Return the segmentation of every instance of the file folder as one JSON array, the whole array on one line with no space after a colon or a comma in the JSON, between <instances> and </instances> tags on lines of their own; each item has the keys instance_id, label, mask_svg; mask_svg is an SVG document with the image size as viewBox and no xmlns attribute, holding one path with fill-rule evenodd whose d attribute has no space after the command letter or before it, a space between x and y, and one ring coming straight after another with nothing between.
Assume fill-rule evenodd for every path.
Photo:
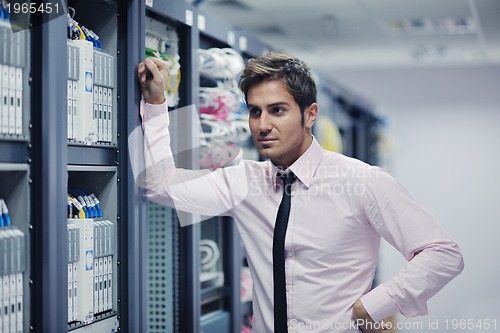
<instances>
[{"instance_id":1,"label":"file folder","mask_svg":"<svg viewBox=\"0 0 500 333\"><path fill-rule=\"evenodd\" d=\"M79 229L75 227L74 230L74 249L73 254L74 252L73 273L73 281L74 279L73 286L73 320L76 320L79 307L78 306L79 301L78 298L78 266L80 258L80 233Z\"/></svg>"},{"instance_id":2,"label":"file folder","mask_svg":"<svg viewBox=\"0 0 500 333\"><path fill-rule=\"evenodd\" d=\"M103 114L103 89L102 87L98 87L98 112L101 117ZM101 139L103 142L102 137L103 129L102 116L101 118L100 128L101 132Z\"/></svg>"},{"instance_id":3,"label":"file folder","mask_svg":"<svg viewBox=\"0 0 500 333\"><path fill-rule=\"evenodd\" d=\"M20 230L16 229L14 230L15 238L15 243L16 267L15 271L16 277L16 298L15 302L16 306L16 333L23 333L23 317L24 309L23 298L24 294L23 277L23 273L25 269L25 236Z\"/></svg>"},{"instance_id":4,"label":"file folder","mask_svg":"<svg viewBox=\"0 0 500 333\"><path fill-rule=\"evenodd\" d=\"M15 95L15 135L22 135L23 129L23 72L22 68L15 68L15 80L16 84Z\"/></svg>"},{"instance_id":5,"label":"file folder","mask_svg":"<svg viewBox=\"0 0 500 333\"><path fill-rule=\"evenodd\" d=\"M4 133L3 123L4 121L4 106L3 83L3 78L4 66L0 61L0 133ZM7 112L7 109L5 109L5 112ZM1 39L0 41L0 46L1 44Z\"/></svg>"},{"instance_id":6,"label":"file folder","mask_svg":"<svg viewBox=\"0 0 500 333\"><path fill-rule=\"evenodd\" d=\"M1 285L0 290L0 314L1 312L0 321L1 323L0 330L2 330L7 333L9 329L9 299L10 295L9 290L8 260L8 242L6 233L2 230L0 233L0 281Z\"/></svg>"},{"instance_id":7,"label":"file folder","mask_svg":"<svg viewBox=\"0 0 500 333\"><path fill-rule=\"evenodd\" d=\"M9 87L8 89L9 81L9 66L5 64L2 68L1 78L2 82L2 93L1 91L2 99L2 127L1 132L5 134L9 134L9 114L10 110L9 105Z\"/></svg>"},{"instance_id":8,"label":"file folder","mask_svg":"<svg viewBox=\"0 0 500 333\"><path fill-rule=\"evenodd\" d=\"M68 221L79 229L79 253L80 257L77 263L77 279L78 283L77 298L76 320L86 323L91 323L94 318L93 289L94 275L94 230L93 219L84 218L80 219L69 219ZM75 292L72 296L75 297Z\"/></svg>"},{"instance_id":9,"label":"file folder","mask_svg":"<svg viewBox=\"0 0 500 333\"><path fill-rule=\"evenodd\" d=\"M78 119L78 112L79 114L77 97L78 91L78 83L75 79L72 84L73 84L73 88L72 101L73 105L72 112L73 110L72 121L72 127L73 139L77 140L78 136L78 128L79 124Z\"/></svg>"},{"instance_id":10,"label":"file folder","mask_svg":"<svg viewBox=\"0 0 500 333\"><path fill-rule=\"evenodd\" d=\"M9 74L8 72L9 77L8 88L9 86L8 93L8 104L9 102L8 111L9 116L8 127L8 134L15 134L16 122L15 124L16 118L16 110L15 106L16 92L16 70L14 66L9 66Z\"/></svg>"},{"instance_id":11,"label":"file folder","mask_svg":"<svg viewBox=\"0 0 500 333\"><path fill-rule=\"evenodd\" d=\"M67 134L69 140L74 139L73 132L73 110L72 112L73 104L73 81L69 79L68 80L68 84L67 91L68 89L67 95L68 93L67 100L67 130Z\"/></svg>"},{"instance_id":12,"label":"file folder","mask_svg":"<svg viewBox=\"0 0 500 333\"><path fill-rule=\"evenodd\" d=\"M73 40L72 43L79 51L79 71L78 86L76 96L77 103L80 109L77 115L77 140L89 145L97 141L97 119L94 119L93 104L93 100L94 78L93 80L94 63L93 46L91 42L84 40Z\"/></svg>"},{"instance_id":13,"label":"file folder","mask_svg":"<svg viewBox=\"0 0 500 333\"><path fill-rule=\"evenodd\" d=\"M74 230L73 226L68 224L67 226L68 234L68 323L73 321L73 281L74 283L73 274L73 266L74 256L73 252L74 248L73 244L74 242L74 234L73 230Z\"/></svg>"}]
</instances>

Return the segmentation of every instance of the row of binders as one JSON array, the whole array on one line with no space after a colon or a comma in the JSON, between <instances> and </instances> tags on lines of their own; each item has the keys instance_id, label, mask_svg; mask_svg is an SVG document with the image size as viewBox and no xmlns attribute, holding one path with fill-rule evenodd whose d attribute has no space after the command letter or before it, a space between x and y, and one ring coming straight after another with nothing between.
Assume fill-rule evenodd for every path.
<instances>
[{"instance_id":1,"label":"row of binders","mask_svg":"<svg viewBox=\"0 0 500 333\"><path fill-rule=\"evenodd\" d=\"M4 333L23 333L23 311L24 307L23 300L24 295L23 286L23 274L25 270L25 236L23 232L12 226L8 227L0 227L0 331Z\"/></svg>"},{"instance_id":2,"label":"row of binders","mask_svg":"<svg viewBox=\"0 0 500 333\"><path fill-rule=\"evenodd\" d=\"M115 252L114 235L114 223L105 219L80 218L68 219L68 246L69 250L68 271L68 323L75 322L91 323L96 315L113 309L113 277L114 273L113 256Z\"/></svg>"},{"instance_id":3,"label":"row of binders","mask_svg":"<svg viewBox=\"0 0 500 333\"><path fill-rule=\"evenodd\" d=\"M26 31L22 31L13 33L7 20L0 18L0 133L4 135L19 136L23 135L23 73L26 61L25 56L26 44Z\"/></svg>"},{"instance_id":4,"label":"row of binders","mask_svg":"<svg viewBox=\"0 0 500 333\"><path fill-rule=\"evenodd\" d=\"M68 92L67 103L68 123L67 132L68 140L87 145L98 143L109 144L113 142L113 112L114 106L113 99L115 65L113 56L109 55L101 49L95 48L91 42L86 40L68 40Z\"/></svg>"}]
</instances>

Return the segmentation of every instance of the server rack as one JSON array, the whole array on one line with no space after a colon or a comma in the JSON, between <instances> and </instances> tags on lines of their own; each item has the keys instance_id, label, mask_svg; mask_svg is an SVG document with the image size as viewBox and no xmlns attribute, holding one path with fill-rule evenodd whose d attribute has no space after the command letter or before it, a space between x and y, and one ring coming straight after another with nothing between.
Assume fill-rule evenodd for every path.
<instances>
[{"instance_id":1,"label":"server rack","mask_svg":"<svg viewBox=\"0 0 500 333\"><path fill-rule=\"evenodd\" d=\"M33 268L28 260L30 251L32 219L30 207L32 188L31 184L32 174L31 165L32 161L31 148L32 136L29 130L29 125L31 121L31 96L30 79L31 63L29 59L31 55L30 43L33 36L27 31L12 32L9 20L5 18L6 12L4 7L0 6L0 85L0 250L0 302L1 306L0 321L0 328L7 332L21 332L28 329L29 325L31 293L29 285L30 277Z\"/></svg>"},{"instance_id":2,"label":"server rack","mask_svg":"<svg viewBox=\"0 0 500 333\"><path fill-rule=\"evenodd\" d=\"M199 277L200 291L200 309L201 313L200 328L205 332L217 332L235 330L231 327L231 306L235 306L227 298L235 292L230 274L230 260L231 253L228 247L228 240L234 237L232 221L223 217L214 217L200 224L199 251L206 254L200 258L200 273ZM215 48L230 48L231 46L226 39L230 30L229 25L224 22L217 22L216 18L199 13L197 17L197 24L200 31L200 42L198 48L204 50ZM216 266L211 269L203 268L202 260L208 256L207 252L212 253L216 251L222 257L217 261ZM219 78L210 78L200 71L200 87L215 84Z\"/></svg>"},{"instance_id":3,"label":"server rack","mask_svg":"<svg viewBox=\"0 0 500 333\"><path fill-rule=\"evenodd\" d=\"M154 327L143 327L144 331L151 332L199 332L199 288L194 282L198 275L199 269L199 254L196 240L199 236L199 224L194 224L181 228L178 221L178 213L173 210L155 205L149 204L152 211L159 210L163 216L159 218L151 216L148 222L151 227L161 228L164 233L172 242L166 249L165 255L171 255L175 261L171 263L164 261L165 265L171 264L168 268L156 267L156 273L161 271L174 282L156 284L153 280L153 273L143 278L150 283L148 293L150 297L146 305L149 317L156 320L158 315L157 308L162 306L161 301L154 295L163 292L170 293L170 299L164 297L163 301L174 303L168 311L166 318L172 320L171 324L164 322L155 323ZM177 107L182 107L194 104L197 97L196 88L198 84L195 73L196 69L197 57L198 32L194 24L195 8L182 1L170 1L166 2L149 2L146 11L146 20L152 19L161 24L167 25L175 30L179 41L178 50L182 75L179 88L179 101ZM172 145L175 146L179 140L195 142L197 138L195 130L191 128L184 128L180 130L175 126L171 126ZM176 157L176 165L182 167L193 167L195 162L194 155L189 153ZM151 248L143 247L149 257L151 266L159 263ZM142 46L144 44L145 34L140 37ZM185 219L193 219L197 217L183 217ZM141 53L144 54L144 45L142 47Z\"/></svg>"},{"instance_id":4,"label":"server rack","mask_svg":"<svg viewBox=\"0 0 500 333\"><path fill-rule=\"evenodd\" d=\"M68 84L70 59L67 40L68 20L66 14L31 28L32 47L40 51L31 57L32 68L31 79L33 114L29 127L32 131L31 153L33 181L32 202L31 250L30 262L32 266L30 284L32 293L29 326L24 332L32 331L41 332L97 332L107 330L137 331L132 327L145 318L136 309L141 296L132 292L143 284L132 272L137 272L139 247L131 235L137 235L134 229L138 227L137 218L141 211L133 191L126 149L127 132L139 119L132 119L125 110L134 110L138 96L134 82L135 73L129 74L130 64L137 64L139 57L130 52L139 38L133 36L133 26L141 18L139 1L94 1L82 3L69 1L69 6L75 8L75 19L96 31L113 63L108 79L112 81L102 85L110 90L109 114L112 115L108 139L83 143L69 136L69 121L72 114L65 109L69 104ZM100 198L103 213L115 225L109 235L115 249L110 264L113 274L109 308L94 308L93 318L87 321L69 319L68 260L69 238L67 229L68 213L67 194L70 188L77 188L94 193ZM97 73L94 67L93 91L98 89ZM94 244L93 250L97 251L98 244ZM109 287L110 283L100 283ZM117 36L129 36L124 39ZM98 239L95 233L92 239Z\"/></svg>"}]
</instances>

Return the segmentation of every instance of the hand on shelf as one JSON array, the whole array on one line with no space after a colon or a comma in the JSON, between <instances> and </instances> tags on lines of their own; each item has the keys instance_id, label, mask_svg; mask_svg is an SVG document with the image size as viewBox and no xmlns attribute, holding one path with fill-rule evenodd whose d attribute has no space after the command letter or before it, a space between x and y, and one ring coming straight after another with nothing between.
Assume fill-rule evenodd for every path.
<instances>
[{"instance_id":1,"label":"hand on shelf","mask_svg":"<svg viewBox=\"0 0 500 333\"><path fill-rule=\"evenodd\" d=\"M156 58L147 58L142 62L138 64L138 76L145 102L151 104L162 104L165 100L165 94L166 78L168 77L169 65L167 62Z\"/></svg>"}]
</instances>

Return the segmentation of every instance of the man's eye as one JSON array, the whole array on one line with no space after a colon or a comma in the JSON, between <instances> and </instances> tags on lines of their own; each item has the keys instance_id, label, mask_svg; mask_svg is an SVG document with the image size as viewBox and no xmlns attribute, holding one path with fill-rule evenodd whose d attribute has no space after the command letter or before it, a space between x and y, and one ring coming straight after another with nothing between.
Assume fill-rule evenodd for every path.
<instances>
[{"instance_id":1,"label":"man's eye","mask_svg":"<svg viewBox=\"0 0 500 333\"><path fill-rule=\"evenodd\" d=\"M285 109L281 107L276 107L274 108L273 109L273 113L281 113L285 111Z\"/></svg>"},{"instance_id":2,"label":"man's eye","mask_svg":"<svg viewBox=\"0 0 500 333\"><path fill-rule=\"evenodd\" d=\"M253 116L259 116L261 114L261 110L257 109L253 109L249 110L250 115Z\"/></svg>"}]
</instances>

